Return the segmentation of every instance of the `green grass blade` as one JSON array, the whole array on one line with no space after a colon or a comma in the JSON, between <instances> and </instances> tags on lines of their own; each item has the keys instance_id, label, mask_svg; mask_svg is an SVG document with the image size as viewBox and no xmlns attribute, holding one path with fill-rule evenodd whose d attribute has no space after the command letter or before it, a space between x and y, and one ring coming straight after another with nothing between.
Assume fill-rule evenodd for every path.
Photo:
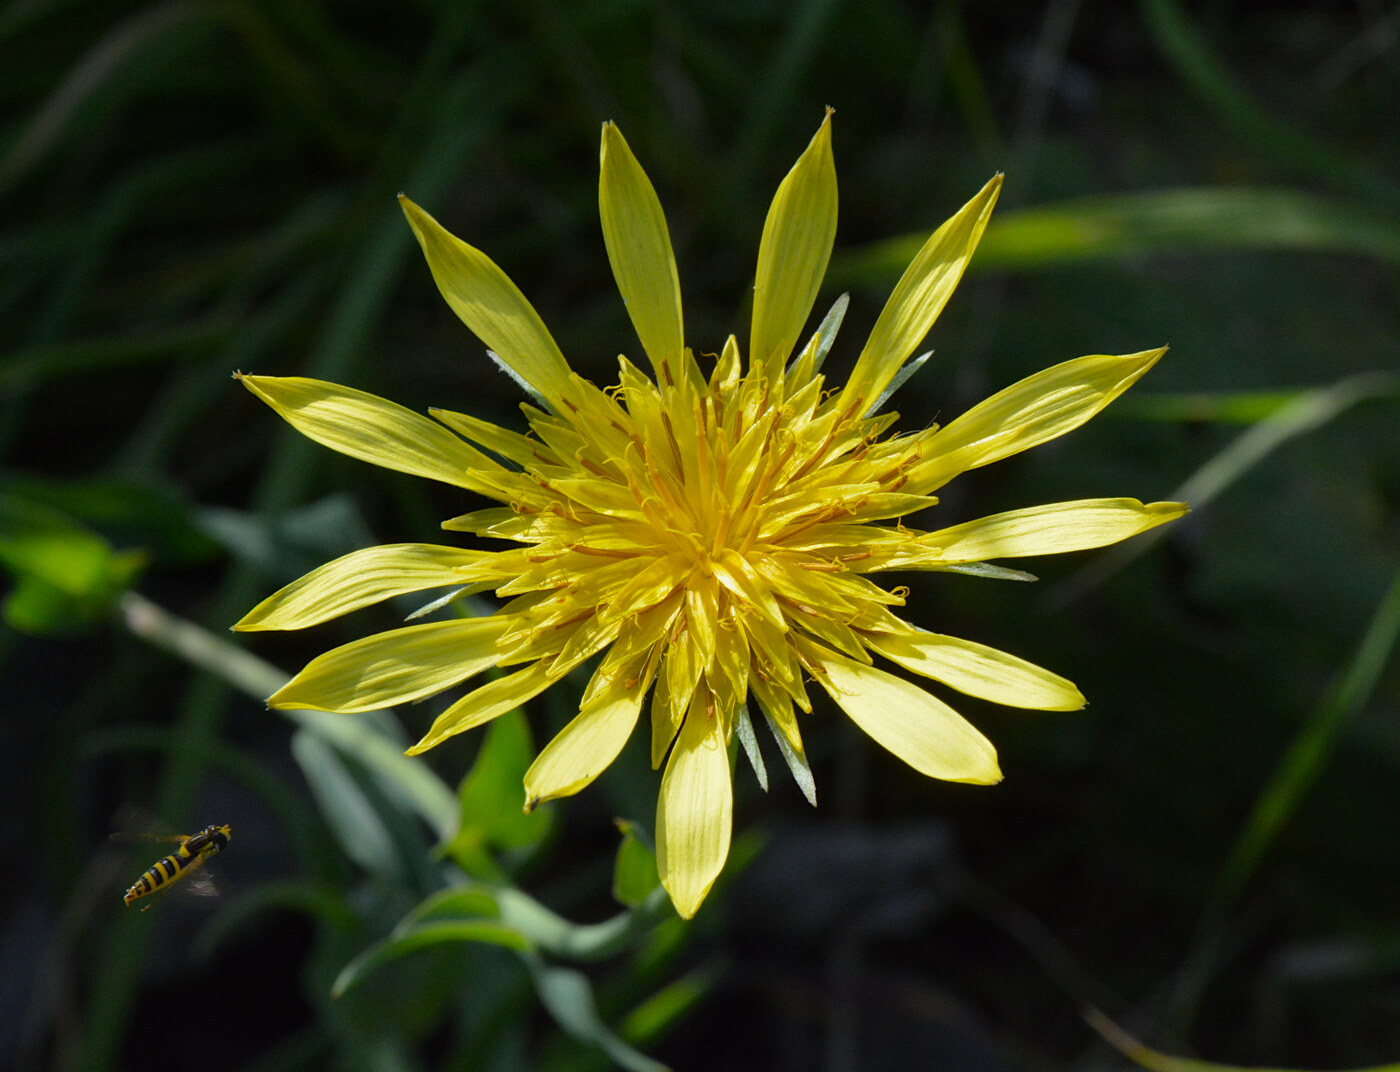
<instances>
[{"instance_id":1,"label":"green grass blade","mask_svg":"<svg viewBox=\"0 0 1400 1072\"><path fill-rule=\"evenodd\" d=\"M529 941L522 935L506 926L492 920L449 920L414 925L373 946L355 958L338 974L331 988L332 997L340 997L381 966L417 951L453 943L468 942L492 944L520 951L529 949Z\"/></svg>"},{"instance_id":2,"label":"green grass blade","mask_svg":"<svg viewBox=\"0 0 1400 1072\"><path fill-rule=\"evenodd\" d=\"M542 1003L562 1028L574 1038L598 1047L618 1065L629 1072L670 1072L666 1066L642 1054L624 1042L604 1024L598 1012L591 983L588 978L576 969L546 965L535 957L525 957L537 992Z\"/></svg>"},{"instance_id":3,"label":"green grass blade","mask_svg":"<svg viewBox=\"0 0 1400 1072\"><path fill-rule=\"evenodd\" d=\"M1085 1019L1107 1042L1135 1064L1152 1072L1290 1072L1284 1069L1235 1066L1187 1058L1174 1057L1148 1047L1134 1039L1098 1010L1090 1008L1084 1011ZM1356 1069L1351 1072L1400 1072L1400 1064L1388 1064L1364 1069Z\"/></svg>"},{"instance_id":4,"label":"green grass blade","mask_svg":"<svg viewBox=\"0 0 1400 1072\"><path fill-rule=\"evenodd\" d=\"M1400 196L1400 185L1358 161L1331 150L1265 110L1253 100L1174 0L1139 0L1139 8L1158 48L1187 86L1226 122L1267 157L1283 161L1325 183L1356 195L1394 203Z\"/></svg>"},{"instance_id":5,"label":"green grass blade","mask_svg":"<svg viewBox=\"0 0 1400 1072\"><path fill-rule=\"evenodd\" d=\"M1237 480L1287 442L1321 427L1363 400L1400 395L1400 376L1377 372L1349 377L1327 387L1298 391L1241 434L1195 472L1167 498L1187 503L1193 511L1200 511ZM1051 591L1047 601L1056 605L1070 602L1109 578L1172 531L1166 526L1119 545L1097 556L1094 560Z\"/></svg>"},{"instance_id":6,"label":"green grass blade","mask_svg":"<svg viewBox=\"0 0 1400 1072\"><path fill-rule=\"evenodd\" d=\"M280 712L325 744L353 757L374 775L384 791L416 812L441 839L456 829L459 811L456 795L424 764L404 756L402 750L404 742L389 735L382 722L371 716L361 717L315 711ZM124 620L133 633L174 653L261 702L289 680L289 676L259 658L195 624L170 614L137 594L127 592L121 603Z\"/></svg>"},{"instance_id":7,"label":"green grass blade","mask_svg":"<svg viewBox=\"0 0 1400 1072\"><path fill-rule=\"evenodd\" d=\"M968 270L975 273L1033 270L1065 265L1119 260L1125 257L1196 253L1237 253L1254 249L1361 254L1390 264L1400 263L1400 226L1393 218L1352 203L1289 189L1253 187L1194 187L1111 195L1097 195L1000 213L992 218ZM832 285L881 287L899 277L928 236L922 231L882 241L835 259L828 280Z\"/></svg>"},{"instance_id":8,"label":"green grass blade","mask_svg":"<svg viewBox=\"0 0 1400 1072\"><path fill-rule=\"evenodd\" d=\"M1343 676L1311 712L1258 797L1222 869L1203 913L1193 946L1181 971L1174 1001L1177 1027L1183 1031L1192 1019L1219 954L1228 916L1272 845L1321 775L1347 723L1368 703L1400 637L1400 572L1396 573Z\"/></svg>"}]
</instances>

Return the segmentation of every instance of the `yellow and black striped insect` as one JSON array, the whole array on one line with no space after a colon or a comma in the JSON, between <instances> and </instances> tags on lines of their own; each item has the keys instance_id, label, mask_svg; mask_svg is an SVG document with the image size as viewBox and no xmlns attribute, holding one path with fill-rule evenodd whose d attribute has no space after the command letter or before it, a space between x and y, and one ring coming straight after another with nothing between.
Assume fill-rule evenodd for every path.
<instances>
[{"instance_id":1,"label":"yellow and black striped insect","mask_svg":"<svg viewBox=\"0 0 1400 1072\"><path fill-rule=\"evenodd\" d=\"M142 906L142 911L149 909L158 898L178 883L190 878L211 858L225 848L231 839L231 828L227 825L211 825L193 835L136 835L145 840L179 841L179 847L172 853L155 862L126 892L124 901L127 906L150 895L150 900ZM132 835L113 835L123 840L130 840Z\"/></svg>"}]
</instances>

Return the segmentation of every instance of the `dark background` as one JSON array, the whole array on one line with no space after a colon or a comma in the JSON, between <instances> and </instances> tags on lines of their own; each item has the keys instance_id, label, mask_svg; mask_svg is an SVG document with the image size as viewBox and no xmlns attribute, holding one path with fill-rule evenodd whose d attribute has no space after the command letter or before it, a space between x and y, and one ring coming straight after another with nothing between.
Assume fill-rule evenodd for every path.
<instances>
[{"instance_id":1,"label":"dark background","mask_svg":"<svg viewBox=\"0 0 1400 1072\"><path fill-rule=\"evenodd\" d=\"M373 542L431 541L464 494L363 465L300 441L230 378L231 370L332 379L420 409L444 405L519 428L517 392L440 300L393 199L401 189L497 261L527 293L578 370L604 384L637 348L609 273L595 208L599 124L616 119L659 191L677 248L690 344L709 353L747 325L744 301L771 192L832 105L841 204L837 251L818 312L848 288L853 302L829 369L840 380L916 244L999 169L1008 174L999 211L968 276L929 338L936 356L895 400L908 428L951 418L996 389L1077 355L1173 347L1142 385L1074 435L961 479L944 491L940 523L1053 500L1112 495L1191 499L1197 510L1149 546L1022 563L1042 578L1034 587L943 575L913 577L909 620L1011 651L1072 678L1092 702L1082 714L1029 713L958 702L999 747L1007 780L993 790L924 781L822 706L804 726L823 804L812 812L769 752L770 794L737 772L736 849L727 877L690 928L668 922L623 954L587 968L605 1023L676 1069L1087 1069L1122 1067L1079 1015L1091 1003L1156 1047L1246 1066L1356 1067L1400 1059L1399 677L1386 664L1395 632L1400 449L1396 404L1400 231L1400 9L1372 0L1341 3L1014 2L525 0L521 3L30 0L0 6L0 559L9 580L0 643L4 672L0 1064L25 1069L584 1069L608 1060L560 1031L510 953L460 944L401 961L341 1000L327 994L336 973L413 905L427 851L384 874L349 855L334 792L308 785L286 720L130 631L118 600L126 590L218 635L264 594L327 557ZM615 815L651 822L656 782L641 746L519 844L488 844L511 881L572 920L609 917ZM134 804L177 831L233 823L215 914L171 899L153 913L123 912L119 894L151 860L112 852L105 835ZM384 607L302 635L257 635L248 648L281 669L398 619ZM427 760L452 787L470 767L481 735L467 735ZM564 722L576 697L563 687L530 706L536 741ZM399 712L412 735L431 712Z\"/></svg>"}]
</instances>

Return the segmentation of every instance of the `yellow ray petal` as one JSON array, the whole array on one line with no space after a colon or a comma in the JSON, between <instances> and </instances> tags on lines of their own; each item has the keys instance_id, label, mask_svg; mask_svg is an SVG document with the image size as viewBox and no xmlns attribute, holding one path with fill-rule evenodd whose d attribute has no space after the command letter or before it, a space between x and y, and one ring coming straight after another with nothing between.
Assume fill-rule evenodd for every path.
<instances>
[{"instance_id":1,"label":"yellow ray petal","mask_svg":"<svg viewBox=\"0 0 1400 1072\"><path fill-rule=\"evenodd\" d=\"M449 688L497 662L495 644L505 624L501 618L485 617L414 625L369 636L334 649L312 660L304 669L268 700L269 706L281 709L309 709L345 713L376 710L417 700Z\"/></svg>"},{"instance_id":2,"label":"yellow ray petal","mask_svg":"<svg viewBox=\"0 0 1400 1072\"><path fill-rule=\"evenodd\" d=\"M690 633L700 654L702 665L707 665L714 656L716 643L716 633L719 627L719 584L710 576L692 576L686 591L686 615Z\"/></svg>"},{"instance_id":3,"label":"yellow ray petal","mask_svg":"<svg viewBox=\"0 0 1400 1072\"><path fill-rule=\"evenodd\" d=\"M475 335L508 366L554 405L560 402L568 386L569 366L537 312L506 274L483 253L450 234L430 215L401 193L399 202L425 255L432 274L446 302Z\"/></svg>"},{"instance_id":4,"label":"yellow ray petal","mask_svg":"<svg viewBox=\"0 0 1400 1072\"><path fill-rule=\"evenodd\" d=\"M315 625L396 595L442 586L472 583L492 574L489 565L494 556L486 552L427 544L392 544L360 549L319 567L266 598L232 627L237 631L297 629Z\"/></svg>"},{"instance_id":5,"label":"yellow ray petal","mask_svg":"<svg viewBox=\"0 0 1400 1072\"><path fill-rule=\"evenodd\" d=\"M1056 503L1002 513L927 534L917 542L928 551L930 559L946 564L1077 551L1109 545L1183 516L1189 509L1186 504L1167 502L1144 504L1132 498L1104 498Z\"/></svg>"},{"instance_id":6,"label":"yellow ray petal","mask_svg":"<svg viewBox=\"0 0 1400 1072\"><path fill-rule=\"evenodd\" d=\"M683 318L678 274L665 218L655 190L615 124L609 121L603 125L599 203L605 242L612 271L637 335L663 386L678 383L683 349Z\"/></svg>"},{"instance_id":7,"label":"yellow ray petal","mask_svg":"<svg viewBox=\"0 0 1400 1072\"><path fill-rule=\"evenodd\" d=\"M663 777L657 811L657 859L660 878L681 918L693 918L723 867L729 849L732 824L732 795L729 759L721 717L716 713L707 715L703 702L693 703L682 726Z\"/></svg>"},{"instance_id":8,"label":"yellow ray petal","mask_svg":"<svg viewBox=\"0 0 1400 1072\"><path fill-rule=\"evenodd\" d=\"M379 466L495 495L493 477L513 475L436 422L377 396L324 381L299 377L266 377L239 374L236 378L305 436L336 451Z\"/></svg>"},{"instance_id":9,"label":"yellow ray petal","mask_svg":"<svg viewBox=\"0 0 1400 1072\"><path fill-rule=\"evenodd\" d=\"M864 732L919 772L939 779L990 785L1002 780L994 746L957 712L916 685L879 670L809 645L806 652L818 668L817 680Z\"/></svg>"},{"instance_id":10,"label":"yellow ray petal","mask_svg":"<svg viewBox=\"0 0 1400 1072\"><path fill-rule=\"evenodd\" d=\"M664 712L666 719L653 722L654 735L652 755L653 767L657 767L680 726L708 660L699 649L692 631L688 630L668 645L661 676L669 709Z\"/></svg>"},{"instance_id":11,"label":"yellow ray petal","mask_svg":"<svg viewBox=\"0 0 1400 1072\"><path fill-rule=\"evenodd\" d=\"M750 686L759 705L770 722L779 729L789 745L796 754L805 755L799 727L790 698L780 691L771 683L756 675L750 677Z\"/></svg>"},{"instance_id":12,"label":"yellow ray petal","mask_svg":"<svg viewBox=\"0 0 1400 1072\"><path fill-rule=\"evenodd\" d=\"M1002 176L998 174L974 197L932 235L912 261L892 293L876 323L836 407L842 413L853 407L862 412L873 404L929 330L953 292L984 231L1001 188Z\"/></svg>"},{"instance_id":13,"label":"yellow ray petal","mask_svg":"<svg viewBox=\"0 0 1400 1072\"><path fill-rule=\"evenodd\" d=\"M611 643L622 629L623 623L621 619L605 620L595 614L578 629L559 652L551 668L551 676L560 677Z\"/></svg>"},{"instance_id":14,"label":"yellow ray petal","mask_svg":"<svg viewBox=\"0 0 1400 1072\"><path fill-rule=\"evenodd\" d=\"M830 109L816 134L780 185L768 213L761 239L755 285L749 361L766 369L770 381L785 364L810 313L830 257L837 223L837 182L831 146Z\"/></svg>"},{"instance_id":15,"label":"yellow ray petal","mask_svg":"<svg viewBox=\"0 0 1400 1072\"><path fill-rule=\"evenodd\" d=\"M663 557L651 558L641 555L636 556L631 578L609 597L608 602L597 609L599 619L608 620L626 618L653 607L671 595L683 581L687 564L685 556L674 553Z\"/></svg>"},{"instance_id":16,"label":"yellow ray petal","mask_svg":"<svg viewBox=\"0 0 1400 1072\"><path fill-rule=\"evenodd\" d=\"M527 771L524 780L527 812L545 801L576 793L594 780L617 756L635 727L645 691L634 681L630 690L623 678L617 678L608 686L546 746Z\"/></svg>"},{"instance_id":17,"label":"yellow ray petal","mask_svg":"<svg viewBox=\"0 0 1400 1072\"><path fill-rule=\"evenodd\" d=\"M674 720L670 698L670 685L666 673L657 674L656 685L650 705L651 740L650 753L652 770L657 769L665 756L679 728L679 723Z\"/></svg>"},{"instance_id":18,"label":"yellow ray petal","mask_svg":"<svg viewBox=\"0 0 1400 1072\"><path fill-rule=\"evenodd\" d=\"M764 617L776 628L786 631L787 625L781 608L769 585L764 582L747 558L730 549L725 549L720 558L711 561L710 567L716 579L738 599L740 606L753 610Z\"/></svg>"},{"instance_id":19,"label":"yellow ray petal","mask_svg":"<svg viewBox=\"0 0 1400 1072\"><path fill-rule=\"evenodd\" d=\"M924 460L910 468L904 491L922 494L932 491L965 470L983 466L1061 436L1086 422L1131 386L1167 352L1165 347L1122 356L1094 355L1064 362L1035 374L984 400L931 436L921 453Z\"/></svg>"},{"instance_id":20,"label":"yellow ray petal","mask_svg":"<svg viewBox=\"0 0 1400 1072\"><path fill-rule=\"evenodd\" d=\"M939 681L964 693L1008 706L1041 710L1069 711L1084 708L1084 697L1071 682L1040 667L996 649L959 638L919 631L896 634L867 633L863 638L871 649L912 671Z\"/></svg>"},{"instance_id":21,"label":"yellow ray petal","mask_svg":"<svg viewBox=\"0 0 1400 1072\"><path fill-rule=\"evenodd\" d=\"M476 727L517 707L546 689L558 679L548 671L551 659L545 658L517 672L503 676L480 687L446 709L435 721L428 732L417 744L406 750L407 755L417 755L427 751L449 737Z\"/></svg>"},{"instance_id":22,"label":"yellow ray petal","mask_svg":"<svg viewBox=\"0 0 1400 1072\"><path fill-rule=\"evenodd\" d=\"M522 466L530 467L546 464L558 465L559 461L542 442L535 440L467 414L431 407L428 411L432 417L442 422L466 438Z\"/></svg>"}]
</instances>

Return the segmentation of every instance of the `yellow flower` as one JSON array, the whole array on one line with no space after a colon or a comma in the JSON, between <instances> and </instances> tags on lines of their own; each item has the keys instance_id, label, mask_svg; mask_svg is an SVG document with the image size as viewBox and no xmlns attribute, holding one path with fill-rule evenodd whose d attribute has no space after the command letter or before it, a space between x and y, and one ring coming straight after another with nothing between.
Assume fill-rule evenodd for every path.
<instances>
[{"instance_id":1,"label":"yellow flower","mask_svg":"<svg viewBox=\"0 0 1400 1072\"><path fill-rule=\"evenodd\" d=\"M732 798L728 744L736 732L760 772L747 701L752 697L807 797L816 802L794 709L811 712L806 682L815 682L869 735L924 775L985 785L1001 779L993 745L942 700L873 664L873 655L970 695L1026 709L1075 710L1085 701L1070 681L987 646L917 629L890 612L905 599L869 578L890 571L927 569L1019 577L989 560L1102 547L1182 515L1185 505L1106 498L1032 507L928 532L895 520L937 504L933 492L961 473L1037 445L1081 425L1143 375L1164 351L1073 359L1012 385L945 426L886 436L897 415L879 412L887 396L922 360L908 360L950 296L983 232L1002 182L998 175L929 238L894 290L843 388L826 390L820 370L846 306L843 296L808 343L798 347L833 246L838 199L828 116L774 197L760 241L747 366L732 336L707 377L685 342L679 282L665 219L652 186L615 125L602 128L600 210L610 264L654 379L621 356L620 387L606 393L573 372L535 310L499 267L404 197L401 203L446 302L538 403L522 406L531 431L525 436L464 414L433 409L432 420L369 394L312 379L241 376L242 382L306 436L349 456L465 488L503 504L444 521L442 528L516 543L496 552L416 543L370 547L325 565L269 597L236 625L243 630L303 628L402 593L445 587L494 593L507 602L490 616L405 625L324 653L270 699L272 706L355 713L422 699L497 666L507 671L451 703L409 753L417 754L520 705L600 653L577 715L542 751L525 777L526 807L582 790L619 754L649 695L653 766L667 758L656 819L659 873L680 915L692 917L723 867L730 843Z\"/></svg>"}]
</instances>

